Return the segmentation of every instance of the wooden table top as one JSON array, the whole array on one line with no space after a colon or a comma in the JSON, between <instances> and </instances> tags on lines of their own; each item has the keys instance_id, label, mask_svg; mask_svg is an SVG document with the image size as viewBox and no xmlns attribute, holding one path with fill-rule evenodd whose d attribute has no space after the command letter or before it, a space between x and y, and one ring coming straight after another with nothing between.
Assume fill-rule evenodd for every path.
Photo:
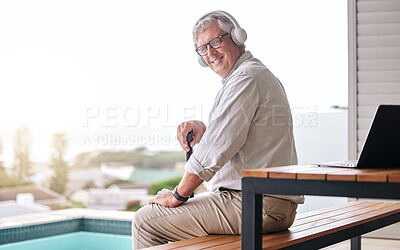
<instances>
[{"instance_id":1,"label":"wooden table top","mask_svg":"<svg viewBox=\"0 0 400 250\"><path fill-rule=\"evenodd\" d=\"M316 165L294 165L292 166L271 167L262 169L251 169L242 171L242 177L252 177L263 178L284 179L321 180L334 181L346 181L369 182L379 182L400 183L400 168L369 169L358 169L334 167L320 167Z\"/></svg>"}]
</instances>

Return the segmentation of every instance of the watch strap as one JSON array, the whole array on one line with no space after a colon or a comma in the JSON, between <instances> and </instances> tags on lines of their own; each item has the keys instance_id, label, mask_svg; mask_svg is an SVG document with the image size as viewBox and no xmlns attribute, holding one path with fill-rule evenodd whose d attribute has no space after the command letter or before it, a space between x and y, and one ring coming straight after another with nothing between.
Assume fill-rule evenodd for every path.
<instances>
[{"instance_id":1,"label":"watch strap","mask_svg":"<svg viewBox=\"0 0 400 250\"><path fill-rule=\"evenodd\" d=\"M188 197L183 197L178 194L177 190L178 186L176 186L173 191L173 195L176 199L180 201L185 202L190 198L193 198L194 197L194 193L193 193Z\"/></svg>"}]
</instances>

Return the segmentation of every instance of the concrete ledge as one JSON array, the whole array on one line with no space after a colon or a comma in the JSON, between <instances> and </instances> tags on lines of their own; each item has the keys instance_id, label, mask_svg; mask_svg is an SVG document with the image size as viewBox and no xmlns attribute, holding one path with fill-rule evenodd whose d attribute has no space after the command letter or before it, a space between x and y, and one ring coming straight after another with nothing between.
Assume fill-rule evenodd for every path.
<instances>
[{"instance_id":1,"label":"concrete ledge","mask_svg":"<svg viewBox=\"0 0 400 250\"><path fill-rule=\"evenodd\" d=\"M135 212L123 211L115 211L97 210L91 209L73 208L71 209L56 210L47 212L27 214L15 216L0 218L0 229L12 228L15 227L24 226L47 223L56 222L73 219L85 218L92 219L112 220L123 221L132 221Z\"/></svg>"}]
</instances>

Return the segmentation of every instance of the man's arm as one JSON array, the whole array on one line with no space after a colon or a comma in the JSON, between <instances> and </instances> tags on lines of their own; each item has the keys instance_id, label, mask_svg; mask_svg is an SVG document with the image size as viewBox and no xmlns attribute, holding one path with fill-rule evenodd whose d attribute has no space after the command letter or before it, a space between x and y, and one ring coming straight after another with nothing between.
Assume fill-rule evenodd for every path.
<instances>
[{"instance_id":1,"label":"man's arm","mask_svg":"<svg viewBox=\"0 0 400 250\"><path fill-rule=\"evenodd\" d=\"M194 191L203 181L200 177L195 174L192 174L186 171L176 191L180 196L185 197L189 197ZM154 199L150 199L148 202L149 204L154 203L156 203L166 207L174 207L179 206L179 205L184 202L178 200L174 197L173 196L173 192L169 190L165 189L159 191Z\"/></svg>"},{"instance_id":2,"label":"man's arm","mask_svg":"<svg viewBox=\"0 0 400 250\"><path fill-rule=\"evenodd\" d=\"M210 115L210 121L207 129L193 154L185 165L186 171L196 174L202 179L207 182L211 180L216 173L229 161L230 161L246 142L250 127L254 121L253 119L261 99L260 93L258 91L258 87L253 77L248 74L243 73L231 79L231 82L224 85L223 90L220 94L220 98L215 108Z\"/></svg>"},{"instance_id":3,"label":"man's arm","mask_svg":"<svg viewBox=\"0 0 400 250\"><path fill-rule=\"evenodd\" d=\"M178 127L177 138L183 148L186 152L190 151L186 141L186 135L191 131L193 131L194 139L191 144L192 147L200 141L206 129L206 127L203 122L199 121L191 121L182 123ZM189 197L194 191L203 181L200 177L195 174L190 173L186 171L181 181L176 190L177 193L182 197ZM149 199L148 204L155 203L168 207L174 207L178 206L183 202L178 200L173 196L173 192L164 188L163 190L159 191L154 199Z\"/></svg>"}]
</instances>

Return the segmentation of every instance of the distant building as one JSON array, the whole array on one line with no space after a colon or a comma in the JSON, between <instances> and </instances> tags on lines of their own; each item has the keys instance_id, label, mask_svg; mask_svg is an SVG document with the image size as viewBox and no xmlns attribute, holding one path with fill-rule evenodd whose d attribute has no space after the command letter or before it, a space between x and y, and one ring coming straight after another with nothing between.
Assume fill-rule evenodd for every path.
<instances>
[{"instance_id":1,"label":"distant building","mask_svg":"<svg viewBox=\"0 0 400 250\"><path fill-rule=\"evenodd\" d=\"M92 168L75 170L71 171L68 177L68 183L67 194L72 194L77 191L85 187L90 184L96 187L102 188L109 183L116 180L129 180L131 177L135 169L135 167L131 165L127 165L126 163L121 163L105 163L101 164L100 168Z\"/></svg>"},{"instance_id":2,"label":"distant building","mask_svg":"<svg viewBox=\"0 0 400 250\"><path fill-rule=\"evenodd\" d=\"M28 185L24 186L18 186L12 187L0 188L0 217L10 216L15 215L36 212L44 212L50 210L53 208L60 208L69 206L69 203L65 197L55 192L43 187L32 185Z\"/></svg>"},{"instance_id":3,"label":"distant building","mask_svg":"<svg viewBox=\"0 0 400 250\"><path fill-rule=\"evenodd\" d=\"M112 163L102 163L100 167L101 171L108 179L115 180L129 180L135 170L135 167L131 165L127 165L124 163L114 163L110 162Z\"/></svg>"},{"instance_id":4,"label":"distant building","mask_svg":"<svg viewBox=\"0 0 400 250\"><path fill-rule=\"evenodd\" d=\"M85 187L89 184L91 184L95 186L96 187L103 187L109 182L106 177L99 168L87 168L89 169L74 170L69 173L68 180L67 189L66 194L69 195Z\"/></svg>"},{"instance_id":5,"label":"distant building","mask_svg":"<svg viewBox=\"0 0 400 250\"><path fill-rule=\"evenodd\" d=\"M87 208L95 209L112 210L125 210L128 202L133 201L139 201L141 205L145 205L149 199L154 197L153 195L149 195L149 188L146 186L140 186L128 184L121 184L117 185L113 185L106 189L102 189L94 188L86 190L80 190L71 195L70 199L76 201L82 202Z\"/></svg>"},{"instance_id":6,"label":"distant building","mask_svg":"<svg viewBox=\"0 0 400 250\"><path fill-rule=\"evenodd\" d=\"M6 201L1 201L0 204L0 217L5 217L18 215L32 213L37 213L50 211L51 209L47 206L35 203L33 195L30 193L21 193L17 195L16 201L12 200Z\"/></svg>"}]
</instances>

